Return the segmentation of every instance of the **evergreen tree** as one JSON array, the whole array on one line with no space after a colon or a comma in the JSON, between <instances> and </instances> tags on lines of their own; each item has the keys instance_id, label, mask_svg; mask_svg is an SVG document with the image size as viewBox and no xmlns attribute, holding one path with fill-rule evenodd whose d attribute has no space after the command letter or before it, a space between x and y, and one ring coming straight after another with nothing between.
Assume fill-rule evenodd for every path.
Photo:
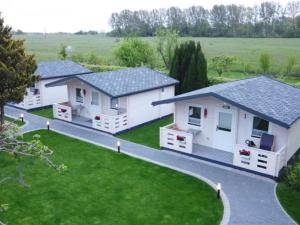
<instances>
[{"instance_id":1,"label":"evergreen tree","mask_svg":"<svg viewBox=\"0 0 300 225\"><path fill-rule=\"evenodd\" d=\"M206 87L208 83L207 74L207 62L201 48L200 42L196 44L193 40L188 42L183 43L178 47L177 47L174 54L170 71L170 75L174 78L180 81L180 83L176 89L176 94L179 94L201 88Z\"/></svg>"},{"instance_id":2,"label":"evergreen tree","mask_svg":"<svg viewBox=\"0 0 300 225\"><path fill-rule=\"evenodd\" d=\"M4 123L4 105L9 102L16 103L20 103L23 99L26 92L26 88L32 84L36 81L38 77L32 75L36 68L36 63L33 55L28 55L25 53L24 40L16 40L12 38L12 28L4 25L4 20L0 13L0 85L0 131Z\"/></svg>"}]
</instances>

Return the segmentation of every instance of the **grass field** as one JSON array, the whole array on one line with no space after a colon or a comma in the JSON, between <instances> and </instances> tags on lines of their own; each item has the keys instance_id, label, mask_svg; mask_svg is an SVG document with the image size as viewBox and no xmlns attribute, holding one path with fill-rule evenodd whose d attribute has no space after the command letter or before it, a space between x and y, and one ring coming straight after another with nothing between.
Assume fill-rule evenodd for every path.
<instances>
[{"instance_id":1,"label":"grass field","mask_svg":"<svg viewBox=\"0 0 300 225\"><path fill-rule=\"evenodd\" d=\"M163 119L159 120L156 121L138 128L136 128L125 133L118 135L118 137L123 139L154 148L158 149L160 148L159 143L159 131L160 127L162 127L172 123L173 122L173 118L174 117L170 116Z\"/></svg>"},{"instance_id":2,"label":"grass field","mask_svg":"<svg viewBox=\"0 0 300 225\"><path fill-rule=\"evenodd\" d=\"M277 38L191 38L185 37L180 40L187 40L192 39L200 42L208 59L214 56L221 55L229 55L238 57L239 60L249 64L255 72L259 66L259 55L263 52L268 51L272 56L272 71L280 71L285 63L288 56L292 55L296 57L296 64L295 69L300 75L300 39L298 38L293 39ZM107 59L110 63L115 63L113 57L113 49L119 44L117 39L100 35L83 35L61 34L50 34L45 36L41 35L19 35L14 37L26 40L26 46L28 51L35 54L38 60L49 60L58 59L58 52L61 44L73 46L75 53L87 54L92 52ZM154 45L154 38L144 38L147 40ZM234 67L237 69L241 69L241 63L239 63ZM160 60L158 64L162 63Z\"/></svg>"},{"instance_id":3,"label":"grass field","mask_svg":"<svg viewBox=\"0 0 300 225\"><path fill-rule=\"evenodd\" d=\"M16 119L9 117L5 116L4 120L5 118L5 122L6 121L14 123L18 126L22 126L26 123L24 122L22 122L21 119Z\"/></svg>"},{"instance_id":4,"label":"grass field","mask_svg":"<svg viewBox=\"0 0 300 225\"><path fill-rule=\"evenodd\" d=\"M277 188L276 192L281 204L291 217L299 224L300 224L300 192L298 191L296 191L291 188L284 183L279 183L277 187Z\"/></svg>"},{"instance_id":5,"label":"grass field","mask_svg":"<svg viewBox=\"0 0 300 225\"><path fill-rule=\"evenodd\" d=\"M97 225L155 225L181 225L185 224L202 225L219 225L223 212L222 202L216 196L216 192L205 183L197 179L178 172L139 160L90 144L49 131L44 130L25 134L25 139L30 139L35 134L40 134L42 142L56 151L52 158L54 162L64 163L69 169L61 175L41 162L26 158L25 177L31 188L25 189L12 182L2 184L0 189L1 203L9 203L9 211L0 214L0 220L9 224L36 225L46 224L51 225ZM16 169L15 161L9 156L0 153L0 163L1 175L13 174Z\"/></svg>"},{"instance_id":6,"label":"grass field","mask_svg":"<svg viewBox=\"0 0 300 225\"><path fill-rule=\"evenodd\" d=\"M31 109L30 113L40 116L51 119L53 119L53 111L52 107L49 107L40 109L32 110Z\"/></svg>"}]
</instances>

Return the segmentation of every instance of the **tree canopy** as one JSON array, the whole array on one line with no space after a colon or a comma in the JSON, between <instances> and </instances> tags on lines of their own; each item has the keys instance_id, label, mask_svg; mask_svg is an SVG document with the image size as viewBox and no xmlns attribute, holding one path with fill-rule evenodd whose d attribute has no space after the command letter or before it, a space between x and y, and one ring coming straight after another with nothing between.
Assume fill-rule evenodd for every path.
<instances>
[{"instance_id":1,"label":"tree canopy","mask_svg":"<svg viewBox=\"0 0 300 225\"><path fill-rule=\"evenodd\" d=\"M0 116L0 130L4 122L4 105L9 102L18 103L22 101L26 92L26 88L34 83L39 77L32 75L36 68L36 62L33 55L26 54L23 40L16 40L12 38L12 28L4 25L4 20L0 13L0 85L0 109L1 107Z\"/></svg>"},{"instance_id":2,"label":"tree canopy","mask_svg":"<svg viewBox=\"0 0 300 225\"><path fill-rule=\"evenodd\" d=\"M214 5L210 10L206 9L201 6L193 6L183 9L176 7L172 7L165 9L154 9L150 11L140 10L136 11L124 10L118 13L112 13L110 20L110 24L112 28L110 35L115 36L125 36L129 34L134 34L138 36L154 36L157 29L161 28L173 30L177 30L181 36L206 36L219 37L219 36L232 37L300 37L300 1L290 1L286 6L274 1L266 1L251 7L233 4L227 5Z\"/></svg>"},{"instance_id":3,"label":"tree canopy","mask_svg":"<svg viewBox=\"0 0 300 225\"><path fill-rule=\"evenodd\" d=\"M149 43L138 38L134 37L128 37L118 46L114 53L115 56L120 63L121 66L134 67L136 67L146 65L152 67L153 67L155 58L154 56L154 52Z\"/></svg>"},{"instance_id":4,"label":"tree canopy","mask_svg":"<svg viewBox=\"0 0 300 225\"><path fill-rule=\"evenodd\" d=\"M179 85L176 88L176 94L179 94L198 89L208 86L207 69L207 62L201 48L200 42L196 43L193 41L188 41L190 42L181 43L175 50L170 71L170 75L174 78L180 81Z\"/></svg>"}]
</instances>

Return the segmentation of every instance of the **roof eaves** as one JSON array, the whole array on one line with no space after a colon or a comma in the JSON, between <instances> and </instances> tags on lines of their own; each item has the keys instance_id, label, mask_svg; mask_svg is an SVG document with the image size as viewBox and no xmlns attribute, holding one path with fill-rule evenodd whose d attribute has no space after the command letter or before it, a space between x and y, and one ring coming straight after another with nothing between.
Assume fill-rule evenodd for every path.
<instances>
[{"instance_id":1,"label":"roof eaves","mask_svg":"<svg viewBox=\"0 0 300 225\"><path fill-rule=\"evenodd\" d=\"M136 94L145 92L158 89L165 87L167 87L175 85L180 82L177 81L176 83L174 80L174 83L171 83L159 86L153 87L150 88L137 91L130 92L119 95L112 96L115 97L123 97Z\"/></svg>"},{"instance_id":2,"label":"roof eaves","mask_svg":"<svg viewBox=\"0 0 300 225\"><path fill-rule=\"evenodd\" d=\"M176 102L186 100L193 99L197 98L204 97L212 96L217 98L244 110L260 117L283 127L285 128L289 128L290 126L291 125L286 123L269 116L264 114L245 106L238 103L213 92L207 92L209 93L198 94L190 96L185 96L177 98L173 98L159 101L153 102L152 105L155 106L160 104L164 104Z\"/></svg>"}]
</instances>

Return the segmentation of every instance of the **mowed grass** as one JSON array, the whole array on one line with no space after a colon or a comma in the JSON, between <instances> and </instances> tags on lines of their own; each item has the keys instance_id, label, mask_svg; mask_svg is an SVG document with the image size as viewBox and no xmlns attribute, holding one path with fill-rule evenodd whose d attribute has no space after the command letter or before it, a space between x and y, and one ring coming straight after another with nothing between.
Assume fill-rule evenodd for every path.
<instances>
[{"instance_id":1,"label":"mowed grass","mask_svg":"<svg viewBox=\"0 0 300 225\"><path fill-rule=\"evenodd\" d=\"M173 116L169 116L169 117L164 118L145 125L131 130L125 133L118 135L119 138L123 139L147 146L158 149L160 148L159 143L160 127L162 127L172 123L173 121Z\"/></svg>"},{"instance_id":2,"label":"mowed grass","mask_svg":"<svg viewBox=\"0 0 300 225\"><path fill-rule=\"evenodd\" d=\"M300 224L300 192L298 191L296 191L291 188L284 183L279 183L277 187L277 188L276 192L281 204L290 216L299 224Z\"/></svg>"},{"instance_id":3,"label":"mowed grass","mask_svg":"<svg viewBox=\"0 0 300 225\"><path fill-rule=\"evenodd\" d=\"M53 109L52 107L49 107L40 109L32 110L31 109L30 113L40 116L51 119L53 119Z\"/></svg>"},{"instance_id":4,"label":"mowed grass","mask_svg":"<svg viewBox=\"0 0 300 225\"><path fill-rule=\"evenodd\" d=\"M6 116L4 118L5 121L14 123L15 124L18 126L22 126L26 123L24 121L23 123L21 119L16 119Z\"/></svg>"},{"instance_id":5,"label":"mowed grass","mask_svg":"<svg viewBox=\"0 0 300 225\"><path fill-rule=\"evenodd\" d=\"M203 49L208 59L214 56L222 55L235 56L241 61L250 65L251 69L255 71L259 68L259 57L262 52L268 52L272 57L271 61L272 65L271 71L281 71L283 66L286 62L288 56L294 56L296 59L296 64L294 70L300 73L300 38L218 38L200 38L184 37L179 40L184 41L191 40L200 41ZM86 55L92 52L110 61L114 62L113 55L114 48L119 44L122 39L111 37L107 37L103 35L83 35L61 34L49 34L45 35L32 34L28 35L16 35L15 38L26 40L26 47L29 52L35 54L38 60L48 60L59 59L58 54L61 44L73 46L73 54L79 53ZM155 38L143 38L155 46ZM239 61L235 67L237 69L242 69L241 63ZM162 65L162 61L159 60L158 64Z\"/></svg>"},{"instance_id":6,"label":"mowed grass","mask_svg":"<svg viewBox=\"0 0 300 225\"><path fill-rule=\"evenodd\" d=\"M9 224L36 225L46 224L51 225L73 225L77 224L100 225L141 225L157 225L161 224L170 225L216 225L220 223L223 212L223 207L221 201L217 199L215 191L205 183L197 179L178 172L120 154L115 152L49 131L43 130L29 133L24 136L28 140L35 134L41 135L41 140L56 152L51 158L54 162L63 163L68 166L68 170L61 175L40 161L25 159L25 180L32 186L26 190L14 183L6 183L0 188L1 203L8 203L10 208L7 212L0 214L0 220ZM16 166L12 158L2 153L0 157L1 176L14 174Z\"/></svg>"}]
</instances>

